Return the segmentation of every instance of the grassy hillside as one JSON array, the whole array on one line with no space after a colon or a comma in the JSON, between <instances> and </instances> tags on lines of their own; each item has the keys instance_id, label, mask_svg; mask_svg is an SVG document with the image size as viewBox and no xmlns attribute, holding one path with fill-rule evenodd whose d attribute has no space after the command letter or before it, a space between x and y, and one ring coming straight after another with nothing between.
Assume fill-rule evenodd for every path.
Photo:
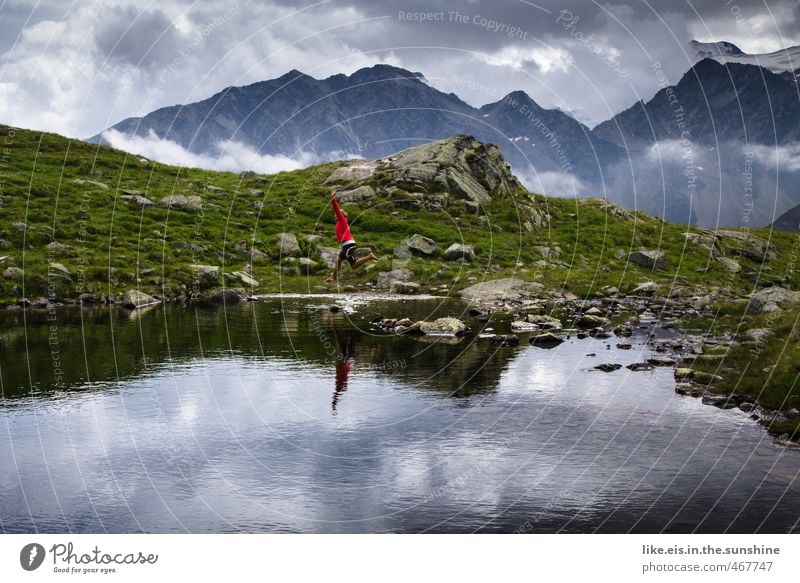
<instances>
[{"instance_id":1,"label":"grassy hillside","mask_svg":"<svg viewBox=\"0 0 800 583\"><path fill-rule=\"evenodd\" d=\"M326 180L343 162L267 176L223 173L166 166L118 151L52 135L0 126L0 303L15 303L24 298L69 301L87 293L86 299L120 298L127 289L138 289L164 299L191 299L221 285L243 286L232 273L252 267L251 292L373 290L379 272L402 266L412 271L423 292L454 293L477 281L511 276L543 283L545 296L563 296L567 291L582 299L604 295L610 286L627 293L646 280L661 283L661 296L711 296L711 304L683 323L698 332L719 337L726 331L737 338L722 360L714 358L694 363L693 368L724 377L712 390L750 395L775 411L800 406L800 389L796 385L800 363L798 312L790 308L777 315L747 315L745 297L768 284L797 289L795 266L800 242L795 234L753 230L774 245L765 262L739 249L743 244L732 235L720 240L706 231L673 224L596 199L581 200L548 198L528 193L516 185L479 208L452 199L443 209L414 203L413 184L393 184L390 175L378 172L369 182L379 191L376 199L347 205L354 234L360 245L371 247L383 260L357 273L345 268L338 283L324 284L327 267L319 248L336 247ZM475 247L476 258L473 262L445 261L440 252L431 258L398 256L396 249L415 232L434 239L441 250L458 241ZM628 261L627 254L642 247L666 251L664 267L653 270ZM157 204L170 195L193 197L201 210L182 210ZM292 258L282 253L276 240L279 233L296 234L301 251ZM770 428L796 435L800 420L781 417ZM755 344L745 333L752 328L766 328L771 335ZM218 277L200 277L192 265L218 266ZM137 197L144 197L156 204L143 206ZM301 270L303 259L315 262ZM434 187L428 195L439 196Z\"/></svg>"},{"instance_id":2,"label":"grassy hillside","mask_svg":"<svg viewBox=\"0 0 800 583\"><path fill-rule=\"evenodd\" d=\"M249 250L255 248L264 254L251 268L258 283L253 292L337 290L337 285L322 283L326 269L316 246L335 247L327 187L322 183L338 165L330 164L268 176L231 174L166 166L119 151L43 133L0 127L3 149L0 190L0 268L17 267L0 280L0 302L14 302L24 297L73 298L82 293L119 297L126 289L137 288L160 297L186 296L223 283L223 279L197 279L190 264L219 265L225 274L241 270L250 261ZM742 293L752 289L760 264L741 257L742 271L732 276L700 247L687 243L686 226L672 225L642 213L625 211L601 200L547 199L519 190L512 195L494 199L476 216L455 205L441 211L417 209L388 197L348 207L354 234L361 245L370 247L384 259L366 272L343 271L338 286L352 285L361 290L375 280L376 273L401 264L392 251L414 232L433 238L442 250L455 241L475 246L477 261L467 264L414 257L407 264L425 291L465 287L475 280L513 275L541 281L554 290L568 290L580 295L597 293L607 285L627 291L646 279L670 284L728 287ZM792 246L791 234L762 232L778 246L778 253L761 274L793 286L795 276L787 264ZM155 202L171 195L200 196L203 212L188 212L156 205L143 208L125 197L142 196ZM302 255L316 261L309 274L298 274L297 258L282 257L275 238L281 232L297 234ZM626 253L639 247L658 248L667 252L665 269L655 271L626 262ZM550 215L549 225L527 230L531 206ZM305 235L320 234L322 241L310 244Z\"/></svg>"}]
</instances>

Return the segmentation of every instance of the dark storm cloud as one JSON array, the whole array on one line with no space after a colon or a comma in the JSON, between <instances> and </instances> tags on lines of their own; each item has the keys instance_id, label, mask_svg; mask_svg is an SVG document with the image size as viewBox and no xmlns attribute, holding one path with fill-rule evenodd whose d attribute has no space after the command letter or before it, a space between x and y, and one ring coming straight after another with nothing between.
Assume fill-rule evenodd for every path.
<instances>
[{"instance_id":1,"label":"dark storm cloud","mask_svg":"<svg viewBox=\"0 0 800 583\"><path fill-rule=\"evenodd\" d=\"M96 27L95 38L98 48L105 57L136 66L149 66L165 62L172 58L179 47L176 30L170 18L160 10L150 11L141 11L132 6L123 8L114 8L105 12Z\"/></svg>"},{"instance_id":2,"label":"dark storm cloud","mask_svg":"<svg viewBox=\"0 0 800 583\"><path fill-rule=\"evenodd\" d=\"M63 0L41 0L31 17L29 3L0 3L0 44L6 52L0 62L0 111L6 112L3 121L83 137L94 134L125 117L144 114L161 106L200 100L230 85L241 85L279 76L294 68L319 78L383 62L423 73L435 88L456 93L475 106L498 100L511 91L522 89L544 107L558 107L591 124L607 119L640 99L649 99L659 87L651 65L659 61L669 83L675 83L691 67L694 55L686 54L686 43L691 39L736 41L746 51L757 52L800 43L800 6L792 0L706 0L693 2L664 0L606 3L566 0L445 1L441 0L332 0L328 1L250 0L166 0L146 6L134 0L95 0L74 3ZM434 19L414 18L414 14L442 14ZM9 49L24 25L21 41Z\"/></svg>"}]
</instances>

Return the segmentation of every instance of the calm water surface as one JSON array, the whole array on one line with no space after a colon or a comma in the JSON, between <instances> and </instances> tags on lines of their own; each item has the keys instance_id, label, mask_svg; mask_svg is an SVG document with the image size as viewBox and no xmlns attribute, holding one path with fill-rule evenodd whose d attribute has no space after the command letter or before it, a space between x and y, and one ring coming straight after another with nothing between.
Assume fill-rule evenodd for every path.
<instances>
[{"instance_id":1,"label":"calm water surface","mask_svg":"<svg viewBox=\"0 0 800 583\"><path fill-rule=\"evenodd\" d=\"M551 351L533 347L497 348L477 335L487 325L505 333L508 321L481 323L464 314L465 306L456 300L375 301L333 314L326 309L331 299L270 299L229 309L161 306L142 312L66 309L49 322L47 312L12 311L0 313L0 530L8 532L657 532L796 532L800 515L800 452L779 448L744 412L720 410L674 393L672 370L599 372L591 369L601 362L633 363L651 355L642 336L633 338L633 350L617 350L615 340L572 339ZM370 323L381 316L462 316L475 331L460 342L387 336Z\"/></svg>"}]
</instances>

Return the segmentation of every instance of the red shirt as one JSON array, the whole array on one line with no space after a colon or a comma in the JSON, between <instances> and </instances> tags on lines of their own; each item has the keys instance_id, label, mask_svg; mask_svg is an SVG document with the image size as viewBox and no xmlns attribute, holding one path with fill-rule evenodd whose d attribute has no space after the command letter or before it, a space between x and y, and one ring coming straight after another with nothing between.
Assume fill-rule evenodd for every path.
<instances>
[{"instance_id":1,"label":"red shirt","mask_svg":"<svg viewBox=\"0 0 800 583\"><path fill-rule=\"evenodd\" d=\"M349 241L354 241L354 240L351 234L349 224L347 219L339 206L337 199L334 196L331 200L334 212L337 218L335 225L336 238L339 243L343 243Z\"/></svg>"}]
</instances>

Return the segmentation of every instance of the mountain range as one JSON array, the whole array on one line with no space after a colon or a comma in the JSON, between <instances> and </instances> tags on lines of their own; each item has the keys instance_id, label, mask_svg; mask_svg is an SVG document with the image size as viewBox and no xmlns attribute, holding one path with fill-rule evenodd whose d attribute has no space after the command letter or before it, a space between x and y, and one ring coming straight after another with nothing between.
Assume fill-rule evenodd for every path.
<instances>
[{"instance_id":1,"label":"mountain range","mask_svg":"<svg viewBox=\"0 0 800 583\"><path fill-rule=\"evenodd\" d=\"M428 84L422 74L383 64L319 80L294 70L276 79L225 89L203 101L158 109L140 118L128 118L109 128L124 135L171 140L193 153L214 154L224 143L241 142L264 154L296 157L307 154L320 161L353 157L378 158L407 147L457 134L473 135L481 141L497 143L516 172L531 190L562 196L602 196L630 208L640 209L674 222L735 226L762 226L773 223L777 216L800 203L800 151L794 148L800 141L800 102L795 74L782 68L796 52L794 48L782 55L747 55L730 43L692 43L688 49L699 59L674 86L665 81L652 99L640 101L592 129L559 109L544 109L523 91L514 91L498 101L477 108ZM89 139L102 143L105 131Z\"/></svg>"}]
</instances>

